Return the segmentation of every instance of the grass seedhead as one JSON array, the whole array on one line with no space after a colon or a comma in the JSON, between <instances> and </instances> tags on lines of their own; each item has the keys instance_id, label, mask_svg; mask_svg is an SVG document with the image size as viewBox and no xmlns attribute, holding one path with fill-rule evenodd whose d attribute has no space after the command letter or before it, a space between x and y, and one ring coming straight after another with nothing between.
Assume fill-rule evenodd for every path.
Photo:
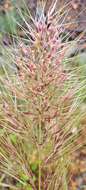
<instances>
[{"instance_id":1,"label":"grass seedhead","mask_svg":"<svg viewBox=\"0 0 86 190\"><path fill-rule=\"evenodd\" d=\"M69 167L71 163L71 155L85 143L83 139L82 144L78 144L78 140L82 137L84 129L83 121L86 116L81 106L84 101L83 93L85 89L85 78L83 81L77 74L77 68L71 69L70 64L70 58L67 59L66 54L72 43L63 42L61 36L62 30L62 26L56 23L57 15L54 10L56 6L55 2L50 8L47 17L47 23L45 19L43 9L40 16L37 19L31 18L33 22L33 26L27 22L20 11L20 14L27 27L28 35L29 40L27 44L19 39L18 43L13 46L13 51L9 50L5 50L7 53L7 61L9 64L9 56L12 57L12 64L14 64L16 69L15 72L8 73L4 66L3 67L5 75L0 78L1 95L0 96L0 162L0 171L9 179L9 183L5 183L3 179L0 185L10 187L10 189L39 190L45 189L48 190L67 190L69 181ZM11 186L16 183L16 188Z\"/></svg>"}]
</instances>

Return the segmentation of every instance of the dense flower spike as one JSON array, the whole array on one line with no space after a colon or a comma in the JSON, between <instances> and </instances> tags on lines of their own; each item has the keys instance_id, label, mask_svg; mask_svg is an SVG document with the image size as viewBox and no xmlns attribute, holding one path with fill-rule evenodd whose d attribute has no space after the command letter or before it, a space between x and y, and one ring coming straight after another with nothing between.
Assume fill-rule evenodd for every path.
<instances>
[{"instance_id":1,"label":"dense flower spike","mask_svg":"<svg viewBox=\"0 0 86 190\"><path fill-rule=\"evenodd\" d=\"M67 170L69 163L69 159L71 154L77 147L77 140L84 129L81 125L84 114L80 107L81 106L84 86L84 81L80 83L80 81L77 77L77 73L73 72L69 70L69 66L65 62L65 56L69 46L65 43L63 43L60 37L60 31L63 29L56 25L55 19L52 16L52 22L46 23L44 19L42 22L41 18L35 21L34 30L27 22L28 29L30 36L29 36L31 40L28 46L23 42L20 43L16 49L17 54L12 55L12 62L14 62L17 68L16 73L6 74L0 81L1 85L2 92L1 90L0 105L1 109L0 114L0 128L2 132L0 135L0 171L8 175L15 179L15 183L19 183L20 185L19 190L20 188L25 190L28 189L39 190L43 189L50 190L62 190L67 189L65 185ZM22 179L22 175L27 177ZM50 16L51 16L53 11L51 10ZM52 4L54 10L54 5Z\"/></svg>"}]
</instances>

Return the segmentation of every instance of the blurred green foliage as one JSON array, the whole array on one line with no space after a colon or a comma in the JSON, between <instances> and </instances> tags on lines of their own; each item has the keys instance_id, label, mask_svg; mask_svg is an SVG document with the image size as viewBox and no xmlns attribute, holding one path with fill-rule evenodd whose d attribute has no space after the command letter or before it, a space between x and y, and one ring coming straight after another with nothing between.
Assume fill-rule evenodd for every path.
<instances>
[{"instance_id":1,"label":"blurred green foliage","mask_svg":"<svg viewBox=\"0 0 86 190\"><path fill-rule=\"evenodd\" d=\"M4 7L0 9L0 36L3 34L8 34L13 35L17 34L17 31L18 23L21 23L21 18L17 11L18 7L20 9L22 8L23 10L24 3L23 5L23 0L21 4L20 5L20 0L19 1L13 0L9 0L11 1L7 1L11 3L7 5L8 7L7 9L4 5L5 3L2 4L2 5L0 4L1 7ZM25 4L26 6L26 3ZM22 22L23 24L23 21Z\"/></svg>"},{"instance_id":2,"label":"blurred green foliage","mask_svg":"<svg viewBox=\"0 0 86 190\"><path fill-rule=\"evenodd\" d=\"M6 12L4 16L3 15L2 13L0 16L0 23L1 29L0 27L1 32L13 34L16 34L17 25L15 21L14 23L13 17L14 19L16 15L15 12L16 11L11 10L13 11Z\"/></svg>"}]
</instances>

